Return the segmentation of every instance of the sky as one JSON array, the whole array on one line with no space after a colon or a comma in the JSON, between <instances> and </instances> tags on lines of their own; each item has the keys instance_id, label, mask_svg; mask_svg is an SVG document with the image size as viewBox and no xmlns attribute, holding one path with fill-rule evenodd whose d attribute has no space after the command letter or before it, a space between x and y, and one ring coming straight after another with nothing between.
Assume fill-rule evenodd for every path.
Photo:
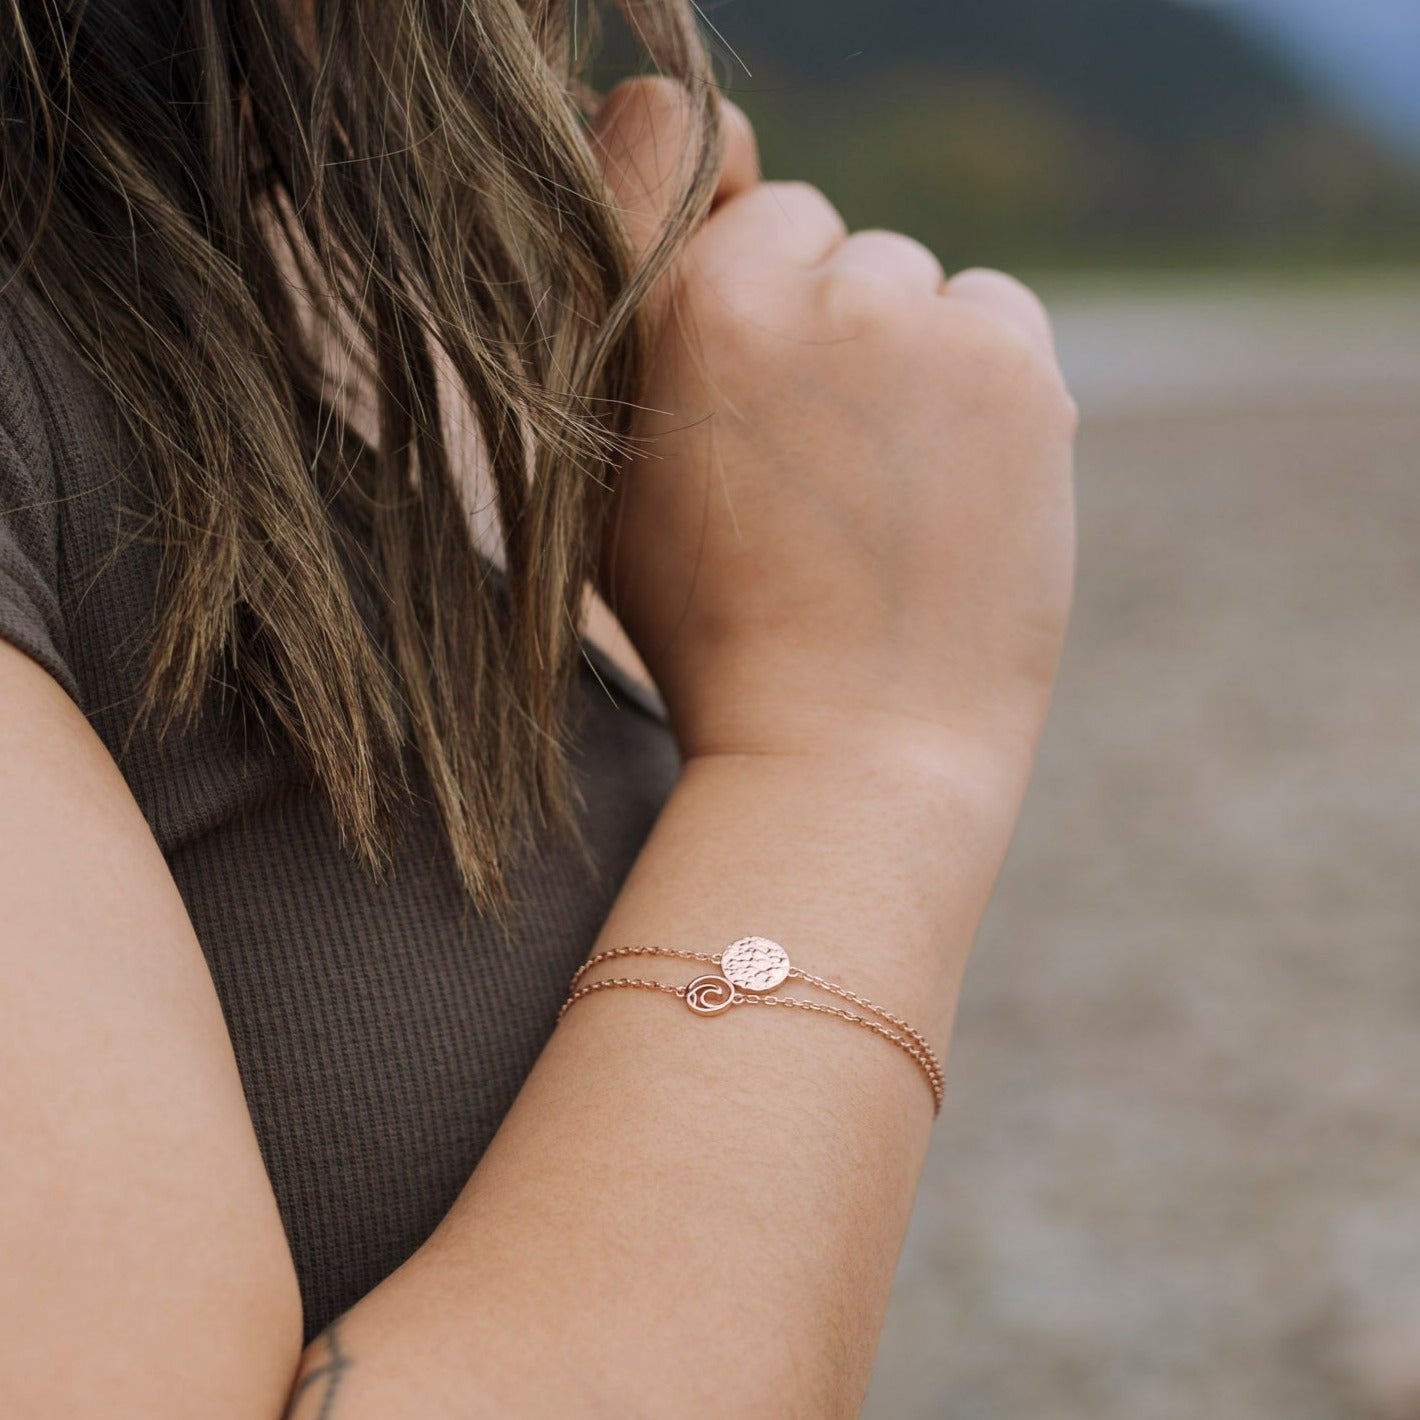
<instances>
[{"instance_id":1,"label":"sky","mask_svg":"<svg viewBox=\"0 0 1420 1420\"><path fill-rule=\"evenodd\" d=\"M1197 0L1236 14L1239 19L1274 37L1302 67L1329 88L1346 107L1371 122L1388 138L1420 158L1420 0Z\"/></svg>"}]
</instances>

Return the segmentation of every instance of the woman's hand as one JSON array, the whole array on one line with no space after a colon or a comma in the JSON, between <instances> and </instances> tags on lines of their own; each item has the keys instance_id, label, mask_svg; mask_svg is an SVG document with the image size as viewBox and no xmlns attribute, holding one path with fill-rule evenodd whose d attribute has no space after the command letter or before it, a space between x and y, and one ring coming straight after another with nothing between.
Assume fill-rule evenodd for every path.
<instances>
[{"instance_id":1,"label":"woman's hand","mask_svg":"<svg viewBox=\"0 0 1420 1420\"><path fill-rule=\"evenodd\" d=\"M1026 769L1041 725L1068 617L1073 573L1072 445L1076 414L1054 357L1049 322L1038 300L1009 276L978 270L947 280L934 255L909 237L876 230L851 235L822 193L799 182L759 182L752 133L739 110L730 107L722 193L667 284L669 309L639 431L648 452L625 468L608 529L602 588L661 689L686 758L732 753L854 752L884 743L959 760L963 748ZM610 180L639 240L649 240L658 204L669 202L686 103L673 83L637 80L622 86L597 121Z\"/></svg>"}]
</instances>

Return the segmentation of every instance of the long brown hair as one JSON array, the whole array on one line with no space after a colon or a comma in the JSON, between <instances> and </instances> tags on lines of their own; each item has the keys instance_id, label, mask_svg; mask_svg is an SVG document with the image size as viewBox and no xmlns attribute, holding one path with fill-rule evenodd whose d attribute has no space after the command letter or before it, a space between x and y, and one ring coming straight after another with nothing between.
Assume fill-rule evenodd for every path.
<instances>
[{"instance_id":1,"label":"long brown hair","mask_svg":"<svg viewBox=\"0 0 1420 1420\"><path fill-rule=\"evenodd\" d=\"M697 118L680 200L655 251L638 260L599 174L585 130L599 98L584 78L599 15L577 0L152 0L0 0L0 252L57 314L79 353L107 386L152 469L152 532L164 546L158 622L138 708L168 727L192 719L215 681L232 685L296 750L327 797L346 843L376 872L388 864L390 811L409 788L402 753L406 717L461 877L478 904L501 913L510 860L535 824L575 826L567 708L584 595L650 347L645 296L711 201L718 131L712 66L688 0L617 0L644 60L688 88ZM506 575L493 576L471 533L466 474L450 449L448 383L476 422L496 500ZM359 558L380 589L376 635L353 593L347 558ZM347 391L362 382L375 395L363 430ZM332 383L331 333L357 379Z\"/></svg>"}]
</instances>

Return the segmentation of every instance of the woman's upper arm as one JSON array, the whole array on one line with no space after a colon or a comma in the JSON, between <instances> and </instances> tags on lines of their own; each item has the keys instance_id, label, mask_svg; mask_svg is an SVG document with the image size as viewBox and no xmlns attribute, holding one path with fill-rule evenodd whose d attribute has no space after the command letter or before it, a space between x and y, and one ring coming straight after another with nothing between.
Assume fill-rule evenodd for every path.
<instances>
[{"instance_id":1,"label":"woman's upper arm","mask_svg":"<svg viewBox=\"0 0 1420 1420\"><path fill-rule=\"evenodd\" d=\"M21 1420L117 1417L274 1420L283 1407L301 1347L300 1301L289 1251L257 1145L220 1008L200 947L164 859L121 774L74 701L38 663L0 639L0 1411Z\"/></svg>"}]
</instances>

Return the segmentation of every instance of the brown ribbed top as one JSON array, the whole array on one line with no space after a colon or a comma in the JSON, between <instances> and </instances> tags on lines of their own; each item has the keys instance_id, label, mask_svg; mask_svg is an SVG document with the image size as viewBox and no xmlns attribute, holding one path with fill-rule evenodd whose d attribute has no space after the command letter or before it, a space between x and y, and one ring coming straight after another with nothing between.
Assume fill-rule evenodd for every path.
<instances>
[{"instance_id":1,"label":"brown ribbed top","mask_svg":"<svg viewBox=\"0 0 1420 1420\"><path fill-rule=\"evenodd\" d=\"M583 815L600 871L591 875L563 842L545 844L516 872L517 927L508 946L466 904L432 810L422 798L408 822L390 877L377 884L341 849L333 822L289 755L237 739L214 712L160 744L141 731L122 749L153 624L158 548L129 538L114 559L124 508L142 507L142 467L125 450L114 411L35 302L12 287L0 301L0 633L40 662L78 704L116 759L162 850L194 924L219 994L258 1137L296 1262L309 1338L398 1266L436 1226L478 1161L551 1031L560 1004L679 769L675 745L660 701L590 643L578 680L577 770Z\"/></svg>"}]
</instances>

